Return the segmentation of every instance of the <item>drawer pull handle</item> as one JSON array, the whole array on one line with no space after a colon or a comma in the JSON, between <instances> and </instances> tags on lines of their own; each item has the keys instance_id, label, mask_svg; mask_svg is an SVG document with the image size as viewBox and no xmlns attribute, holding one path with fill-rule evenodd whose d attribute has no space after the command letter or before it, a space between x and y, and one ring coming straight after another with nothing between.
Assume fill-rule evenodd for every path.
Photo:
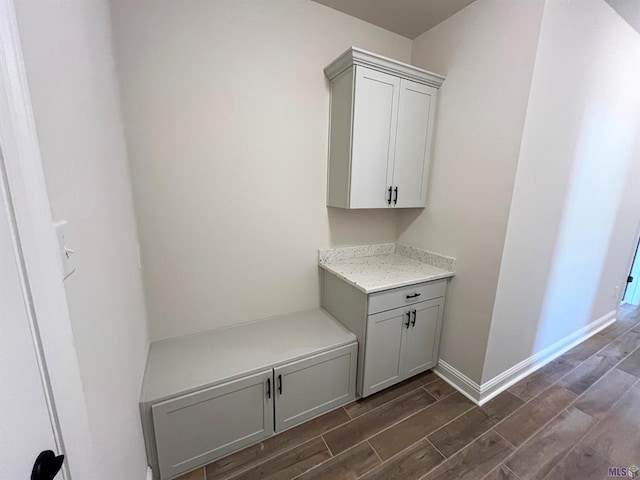
<instances>
[{"instance_id":1,"label":"drawer pull handle","mask_svg":"<svg viewBox=\"0 0 640 480\"><path fill-rule=\"evenodd\" d=\"M282 375L278 375L278 392L281 396L282 394Z\"/></svg>"},{"instance_id":2,"label":"drawer pull handle","mask_svg":"<svg viewBox=\"0 0 640 480\"><path fill-rule=\"evenodd\" d=\"M388 192L389 196L387 202L388 200L388 205L391 205L392 197L392 187L391 185L388 189Z\"/></svg>"},{"instance_id":3,"label":"drawer pull handle","mask_svg":"<svg viewBox=\"0 0 640 480\"><path fill-rule=\"evenodd\" d=\"M395 187L394 191L395 193L394 201L394 205L396 205L398 200L398 187Z\"/></svg>"},{"instance_id":4,"label":"drawer pull handle","mask_svg":"<svg viewBox=\"0 0 640 480\"><path fill-rule=\"evenodd\" d=\"M415 293L411 295L407 295L406 298L409 299L416 298L422 295L419 293Z\"/></svg>"},{"instance_id":5,"label":"drawer pull handle","mask_svg":"<svg viewBox=\"0 0 640 480\"><path fill-rule=\"evenodd\" d=\"M268 378L267 381L267 398L270 399L271 397L271 378Z\"/></svg>"},{"instance_id":6,"label":"drawer pull handle","mask_svg":"<svg viewBox=\"0 0 640 480\"><path fill-rule=\"evenodd\" d=\"M413 314L412 327L416 327L415 326L417 315L417 310L413 310Z\"/></svg>"},{"instance_id":7,"label":"drawer pull handle","mask_svg":"<svg viewBox=\"0 0 640 480\"><path fill-rule=\"evenodd\" d=\"M407 320L405 324L405 326L408 330L410 323L411 315L411 311L407 311Z\"/></svg>"}]
</instances>

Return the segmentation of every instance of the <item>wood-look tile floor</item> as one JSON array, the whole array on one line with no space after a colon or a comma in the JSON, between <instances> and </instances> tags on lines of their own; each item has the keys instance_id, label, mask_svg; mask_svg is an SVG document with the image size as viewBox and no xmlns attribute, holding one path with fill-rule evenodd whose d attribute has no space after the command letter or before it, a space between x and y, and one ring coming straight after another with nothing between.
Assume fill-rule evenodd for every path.
<instances>
[{"instance_id":1,"label":"wood-look tile floor","mask_svg":"<svg viewBox=\"0 0 640 480\"><path fill-rule=\"evenodd\" d=\"M367 398L336 410L183 476L177 480L325 479L334 480L360 479L371 480L452 480L606 479L609 466L640 465L640 308L623 305L617 322L527 377L481 407L475 405L431 372L426 373Z\"/></svg>"}]
</instances>

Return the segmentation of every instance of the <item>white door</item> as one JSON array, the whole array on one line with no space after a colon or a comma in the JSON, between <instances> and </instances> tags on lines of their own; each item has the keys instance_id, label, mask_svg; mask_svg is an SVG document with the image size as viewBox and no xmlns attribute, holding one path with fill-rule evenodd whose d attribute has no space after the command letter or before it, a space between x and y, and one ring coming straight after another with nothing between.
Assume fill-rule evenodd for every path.
<instances>
[{"instance_id":1,"label":"white door","mask_svg":"<svg viewBox=\"0 0 640 480\"><path fill-rule=\"evenodd\" d=\"M381 208L389 206L389 190L392 186L393 157L395 149L398 101L399 97L400 79L391 75L358 66L356 68L352 148L350 208Z\"/></svg>"},{"instance_id":2,"label":"white door","mask_svg":"<svg viewBox=\"0 0 640 480\"><path fill-rule=\"evenodd\" d=\"M424 302L414 305L411 309L411 324L407 330L404 369L404 378L408 378L435 366L437 362L438 353L437 349L443 308L443 298L439 298L434 300Z\"/></svg>"},{"instance_id":3,"label":"white door","mask_svg":"<svg viewBox=\"0 0 640 480\"><path fill-rule=\"evenodd\" d=\"M57 450L43 383L43 379L35 345L37 333L32 330L27 309L28 302L21 280L19 255L15 247L14 228L10 220L5 189L2 183L3 176L0 170L0 479L8 479L25 480L30 478L35 459L42 450ZM62 478L61 472L56 478ZM0 157L0 168L3 161Z\"/></svg>"},{"instance_id":4,"label":"white door","mask_svg":"<svg viewBox=\"0 0 640 480\"><path fill-rule=\"evenodd\" d=\"M402 355L405 332L411 319L409 308L401 308L368 316L367 323L365 361L362 397L365 397L390 386L402 380L403 359Z\"/></svg>"},{"instance_id":5,"label":"white door","mask_svg":"<svg viewBox=\"0 0 640 480\"><path fill-rule=\"evenodd\" d=\"M273 403L273 370L270 369L259 373L204 390L161 402L152 406L152 412L161 479L168 479L210 462L222 456L271 436L274 430Z\"/></svg>"},{"instance_id":6,"label":"white door","mask_svg":"<svg viewBox=\"0 0 640 480\"><path fill-rule=\"evenodd\" d=\"M400 85L397 134L394 160L393 181L394 189L398 187L397 207L424 207L426 203L427 180L431 147L432 132L434 120L437 89L407 80L402 78Z\"/></svg>"},{"instance_id":7,"label":"white door","mask_svg":"<svg viewBox=\"0 0 640 480\"><path fill-rule=\"evenodd\" d=\"M279 432L345 404L355 399L357 355L357 343L345 346L279 367L274 369L276 391L275 414L275 430Z\"/></svg>"}]
</instances>

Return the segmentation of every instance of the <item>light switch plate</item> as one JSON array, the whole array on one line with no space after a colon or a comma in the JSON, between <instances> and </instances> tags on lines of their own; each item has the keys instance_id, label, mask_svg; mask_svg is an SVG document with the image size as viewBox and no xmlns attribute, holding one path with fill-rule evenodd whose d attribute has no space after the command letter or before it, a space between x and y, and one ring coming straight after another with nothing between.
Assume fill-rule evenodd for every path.
<instances>
[{"instance_id":1,"label":"light switch plate","mask_svg":"<svg viewBox=\"0 0 640 480\"><path fill-rule=\"evenodd\" d=\"M62 220L54 223L54 228L57 236L62 268L62 274L63 280L66 280L69 276L75 272L75 264L74 257L75 251L70 244L68 236L68 224L66 220Z\"/></svg>"}]
</instances>

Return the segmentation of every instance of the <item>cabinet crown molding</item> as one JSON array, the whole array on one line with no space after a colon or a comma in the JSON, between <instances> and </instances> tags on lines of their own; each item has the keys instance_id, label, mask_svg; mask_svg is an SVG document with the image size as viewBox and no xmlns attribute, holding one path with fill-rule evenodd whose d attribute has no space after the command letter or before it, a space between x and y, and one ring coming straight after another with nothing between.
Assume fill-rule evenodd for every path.
<instances>
[{"instance_id":1,"label":"cabinet crown molding","mask_svg":"<svg viewBox=\"0 0 640 480\"><path fill-rule=\"evenodd\" d=\"M444 76L380 55L352 46L324 69L325 76L331 81L347 69L354 65L359 65L407 79L433 87L439 88L445 80Z\"/></svg>"}]
</instances>

